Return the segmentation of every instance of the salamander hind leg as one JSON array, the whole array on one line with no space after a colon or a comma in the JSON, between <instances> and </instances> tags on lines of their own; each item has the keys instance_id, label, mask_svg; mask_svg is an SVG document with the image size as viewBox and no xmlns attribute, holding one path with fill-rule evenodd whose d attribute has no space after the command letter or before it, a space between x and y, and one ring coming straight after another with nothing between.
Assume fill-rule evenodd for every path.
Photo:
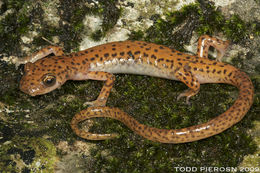
<instances>
[{"instance_id":1,"label":"salamander hind leg","mask_svg":"<svg viewBox=\"0 0 260 173\"><path fill-rule=\"evenodd\" d=\"M204 35L199 38L197 49L197 56L201 57L202 58L208 58L208 51L210 46L214 47L217 51L217 55L216 59L221 62L226 50L227 50L228 47L230 42L229 41L225 41L215 38L216 37L211 37L207 35Z\"/></svg>"},{"instance_id":2,"label":"salamander hind leg","mask_svg":"<svg viewBox=\"0 0 260 173\"><path fill-rule=\"evenodd\" d=\"M175 73L176 78L183 82L184 83L190 88L188 89L182 93L177 97L177 100L181 99L182 97L186 97L186 103L189 104L191 103L189 101L190 97L191 97L195 95L199 92L200 87L200 83L199 83L197 78L188 70L190 69L180 68Z\"/></svg>"}]
</instances>

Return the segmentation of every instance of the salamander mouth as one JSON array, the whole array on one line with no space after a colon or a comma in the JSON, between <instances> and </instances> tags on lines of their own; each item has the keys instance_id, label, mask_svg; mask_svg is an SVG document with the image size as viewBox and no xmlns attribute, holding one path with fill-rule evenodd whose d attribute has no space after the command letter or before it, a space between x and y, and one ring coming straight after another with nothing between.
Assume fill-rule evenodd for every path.
<instances>
[{"instance_id":1,"label":"salamander mouth","mask_svg":"<svg viewBox=\"0 0 260 173\"><path fill-rule=\"evenodd\" d=\"M35 96L40 94L37 94L37 91L40 89L36 89L25 87L22 86L24 85L20 85L20 90L25 93L31 96Z\"/></svg>"}]
</instances>

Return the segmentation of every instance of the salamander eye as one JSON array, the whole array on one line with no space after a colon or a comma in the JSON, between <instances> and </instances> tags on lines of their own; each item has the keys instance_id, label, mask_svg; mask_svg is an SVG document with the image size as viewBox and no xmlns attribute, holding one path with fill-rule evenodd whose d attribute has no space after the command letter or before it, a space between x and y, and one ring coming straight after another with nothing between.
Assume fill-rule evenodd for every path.
<instances>
[{"instance_id":1,"label":"salamander eye","mask_svg":"<svg viewBox=\"0 0 260 173\"><path fill-rule=\"evenodd\" d=\"M53 86L56 82L56 77L54 75L50 74L46 74L43 78L42 81L45 86L49 87Z\"/></svg>"}]
</instances>

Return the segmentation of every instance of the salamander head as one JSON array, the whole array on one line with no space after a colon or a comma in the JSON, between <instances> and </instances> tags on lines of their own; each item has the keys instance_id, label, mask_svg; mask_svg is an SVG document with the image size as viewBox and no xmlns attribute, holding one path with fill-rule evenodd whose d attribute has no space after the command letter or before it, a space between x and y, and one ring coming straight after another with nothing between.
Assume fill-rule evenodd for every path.
<instances>
[{"instance_id":1,"label":"salamander head","mask_svg":"<svg viewBox=\"0 0 260 173\"><path fill-rule=\"evenodd\" d=\"M58 65L55 65L55 62L48 61L47 63L43 60L39 60L34 63L35 64L28 62L30 63L25 64L24 69L24 74L21 79L20 84L20 90L32 96L41 95L49 92L58 88L67 80L68 76L66 71Z\"/></svg>"}]
</instances>

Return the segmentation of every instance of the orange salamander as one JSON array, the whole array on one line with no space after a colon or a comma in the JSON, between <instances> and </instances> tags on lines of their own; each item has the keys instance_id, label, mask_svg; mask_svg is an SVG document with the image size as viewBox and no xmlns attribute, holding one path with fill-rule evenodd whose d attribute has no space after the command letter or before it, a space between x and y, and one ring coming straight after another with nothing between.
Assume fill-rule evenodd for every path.
<instances>
[{"instance_id":1,"label":"orange salamander","mask_svg":"<svg viewBox=\"0 0 260 173\"><path fill-rule=\"evenodd\" d=\"M96 134L85 131L78 128L78 123L84 120L95 117L109 117L118 120L122 122L136 133L150 140L165 143L182 143L195 141L215 135L222 132L238 122L243 118L250 108L253 101L254 89L251 80L245 73L230 65L220 62L228 46L229 42L220 40L206 35L200 37L196 55L191 55L180 52L174 49L159 45L142 41L124 41L108 43L94 47L75 53L69 55L65 55L60 47L52 46L47 47L32 55L18 60L17 64L25 64L24 69L24 74L20 82L20 89L24 92L32 96L44 94L58 88L68 80L97 80L104 81L104 85L97 99L91 102L87 102L90 107L82 111L74 116L71 122L71 126L74 132L80 137L91 140L102 140L116 137L119 134ZM224 83L236 86L239 90L239 94L237 99L234 103L227 111L205 123L181 129L160 129L151 127L141 124L129 115L117 108L105 107L110 92L115 80L115 73L122 73L146 75L180 81L186 84L189 89L179 95L177 100L186 96L186 102L189 103L189 98L199 93L200 85L206 83ZM208 59L208 50L211 45L218 51L217 61ZM47 56L52 54L56 56Z\"/></svg>"}]
</instances>

